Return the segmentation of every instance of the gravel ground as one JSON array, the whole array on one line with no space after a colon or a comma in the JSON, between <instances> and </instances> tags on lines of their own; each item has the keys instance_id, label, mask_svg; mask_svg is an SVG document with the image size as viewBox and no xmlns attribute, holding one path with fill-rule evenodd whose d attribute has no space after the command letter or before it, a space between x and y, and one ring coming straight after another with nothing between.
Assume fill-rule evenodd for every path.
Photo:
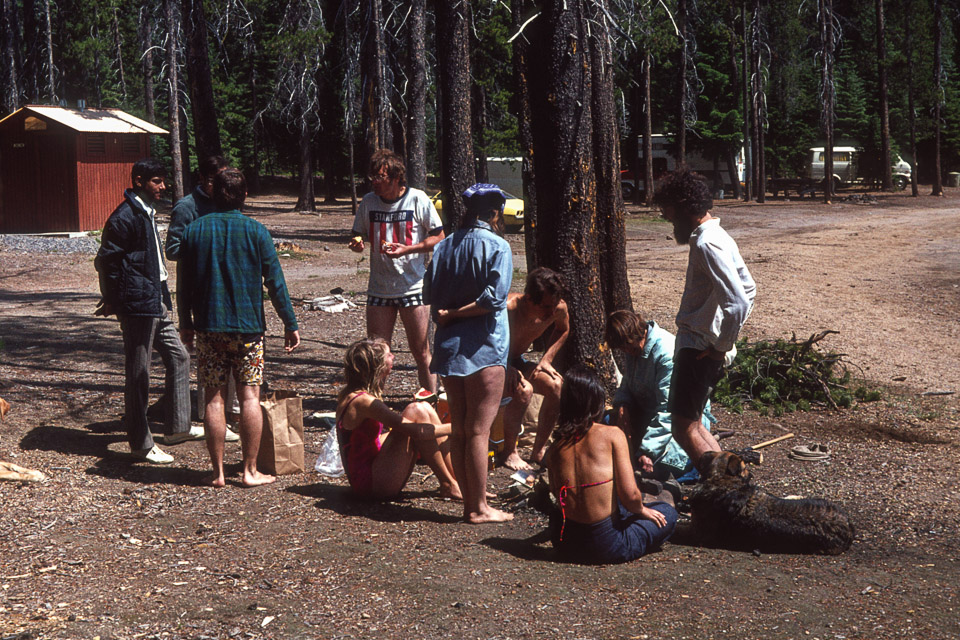
<instances>
[{"instance_id":1,"label":"gravel ground","mask_svg":"<svg viewBox=\"0 0 960 640\"><path fill-rule=\"evenodd\" d=\"M547 521L535 510L521 507L508 525L474 527L458 524L459 505L436 498L436 481L418 469L402 500L389 503L356 502L342 481L310 473L283 477L275 485L245 492L232 476L222 491L200 485L209 463L202 442L171 447L177 461L167 469L130 463L122 434L122 359L118 324L91 315L99 296L90 247L80 253L63 248L96 240L4 237L0 243L0 394L14 406L0 428L0 459L43 470L50 480L36 485L0 484L0 638L639 638L942 639L960 637L960 497L957 486L959 411L957 395L922 395L930 391L960 391L960 247L946 231L960 224L960 193L949 189L947 199L879 197L876 202L824 206L814 202L722 203L717 211L738 242L759 286L758 302L745 331L753 341L839 329L826 345L859 365L870 386L884 389L884 399L841 412L822 409L776 418L717 410L721 428L737 431L724 445L743 447L792 431L794 439L768 448L754 476L770 493L828 497L846 507L858 531L852 550L835 557L743 553L699 545L694 531L675 538L660 552L624 566L591 567L558 563L543 535ZM319 454L329 426L317 414L333 409L344 346L363 335L363 309L333 315L306 309L304 302L338 287L362 301L367 265L345 248L350 226L349 205L325 208L319 217L289 213L295 199L278 195L252 201L250 211L278 237L298 245L282 262L301 325L302 349L282 356L282 327L268 308L268 376L274 387L298 390L304 397L307 465ZM685 253L668 239L669 227L646 212L632 211L628 223L629 272L636 308L670 328L684 279ZM399 331L389 401L400 405L417 386L413 362ZM797 462L786 457L791 445L825 443L833 453L826 462ZM502 469L491 474L492 489L504 493L511 481ZM517 266L523 264L521 238L510 236ZM240 454L234 446L226 453L235 475ZM163 382L159 365L152 376L156 393Z\"/></svg>"},{"instance_id":2,"label":"gravel ground","mask_svg":"<svg viewBox=\"0 0 960 640\"><path fill-rule=\"evenodd\" d=\"M0 234L0 252L23 253L83 254L91 254L95 255L99 248L99 239L95 236L88 235L75 237Z\"/></svg>"}]
</instances>

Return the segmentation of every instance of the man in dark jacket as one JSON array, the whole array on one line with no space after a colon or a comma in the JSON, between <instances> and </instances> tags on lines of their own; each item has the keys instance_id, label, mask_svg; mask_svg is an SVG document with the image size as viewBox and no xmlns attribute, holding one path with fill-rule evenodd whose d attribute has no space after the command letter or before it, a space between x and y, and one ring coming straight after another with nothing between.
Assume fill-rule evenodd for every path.
<instances>
[{"instance_id":1,"label":"man in dark jacket","mask_svg":"<svg viewBox=\"0 0 960 640\"><path fill-rule=\"evenodd\" d=\"M180 245L185 228L192 222L198 218L214 211L214 203L212 198L214 177L221 171L229 166L226 160L220 156L210 156L201 161L199 165L199 183L193 191L179 200L173 207L170 224L167 232L165 246L165 256L172 261L177 261L179 257Z\"/></svg>"},{"instance_id":2,"label":"man in dark jacket","mask_svg":"<svg viewBox=\"0 0 960 640\"><path fill-rule=\"evenodd\" d=\"M160 162L148 157L135 163L132 172L132 188L125 191L124 200L109 217L103 230L100 249L95 260L102 298L96 314L118 316L122 331L125 361L125 408L123 420L133 456L154 464L169 464L174 458L154 444L146 415L152 348L159 352L166 368L165 380L167 404L163 444L175 444L188 440L203 438L203 429L190 427L189 371L190 358L169 315L172 304L167 284L167 274L155 221L155 205L165 188L166 170Z\"/></svg>"},{"instance_id":3,"label":"man in dark jacket","mask_svg":"<svg viewBox=\"0 0 960 640\"><path fill-rule=\"evenodd\" d=\"M227 162L222 156L214 155L201 160L199 164L199 183L192 192L175 203L172 211L170 224L166 234L165 253L168 260L175 262L179 260L180 248L183 235L187 226L197 219L214 211L213 186L214 177L229 166ZM239 414L240 408L237 398L235 383L230 379L228 383L226 406L228 413L235 416ZM204 388L198 387L197 417L202 423L205 413ZM240 438L234 431L228 428L226 435L226 442L238 442Z\"/></svg>"}]
</instances>

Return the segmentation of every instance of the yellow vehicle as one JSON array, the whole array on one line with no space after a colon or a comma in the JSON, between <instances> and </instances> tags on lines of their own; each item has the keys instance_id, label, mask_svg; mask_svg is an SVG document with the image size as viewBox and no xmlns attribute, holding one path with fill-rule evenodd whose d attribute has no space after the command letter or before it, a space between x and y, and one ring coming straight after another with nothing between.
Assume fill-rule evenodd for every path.
<instances>
[{"instance_id":1,"label":"yellow vehicle","mask_svg":"<svg viewBox=\"0 0 960 640\"><path fill-rule=\"evenodd\" d=\"M504 213L504 220L507 232L519 232L522 230L524 221L524 203L522 199L503 191L507 199L505 204ZM441 194L439 191L431 200L445 223L446 221L443 215L442 206Z\"/></svg>"}]
</instances>

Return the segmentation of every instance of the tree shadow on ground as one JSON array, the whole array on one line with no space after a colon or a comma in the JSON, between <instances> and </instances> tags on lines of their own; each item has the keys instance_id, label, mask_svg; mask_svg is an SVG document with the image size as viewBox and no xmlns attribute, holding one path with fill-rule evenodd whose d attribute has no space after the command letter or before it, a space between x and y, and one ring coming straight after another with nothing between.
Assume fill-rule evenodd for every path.
<instances>
[{"instance_id":1,"label":"tree shadow on ground","mask_svg":"<svg viewBox=\"0 0 960 640\"><path fill-rule=\"evenodd\" d=\"M546 544L550 539L549 529L545 529L529 537L525 538L492 537L481 540L480 543L498 551L504 552L519 559L554 563L563 562L562 558L556 553L554 549Z\"/></svg>"},{"instance_id":2,"label":"tree shadow on ground","mask_svg":"<svg viewBox=\"0 0 960 640\"><path fill-rule=\"evenodd\" d=\"M205 476L209 474L209 470L199 470L171 465L159 466L151 465L132 457L127 450L126 436L118 420L87 424L87 430L53 426L40 426L32 429L19 441L22 450L54 451L70 455L100 458L86 473L112 479L120 479L135 483L148 484L162 483L189 486L203 486Z\"/></svg>"},{"instance_id":3,"label":"tree shadow on ground","mask_svg":"<svg viewBox=\"0 0 960 640\"><path fill-rule=\"evenodd\" d=\"M397 499L390 501L381 501L373 499L365 499L354 495L349 487L320 483L308 485L300 485L289 487L287 491L308 497L318 498L315 508L329 510L343 516L362 517L379 522L387 523L410 522L431 522L442 524L461 522L461 518L421 508L408 503L407 500L435 496L432 492L405 492Z\"/></svg>"}]
</instances>

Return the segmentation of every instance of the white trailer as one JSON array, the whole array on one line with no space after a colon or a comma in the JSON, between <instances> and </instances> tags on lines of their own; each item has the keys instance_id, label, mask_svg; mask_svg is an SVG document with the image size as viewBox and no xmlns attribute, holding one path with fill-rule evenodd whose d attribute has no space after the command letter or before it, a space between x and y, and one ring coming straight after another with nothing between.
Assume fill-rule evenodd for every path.
<instances>
[{"instance_id":1,"label":"white trailer","mask_svg":"<svg viewBox=\"0 0 960 640\"><path fill-rule=\"evenodd\" d=\"M689 150L686 156L686 164L689 169L706 177L715 195L719 197L721 193L732 194L733 190L727 158L723 156L716 158L708 158L695 150ZM676 162L674 154L675 144L670 141L670 134L654 134L651 136L654 180L663 174L676 169ZM633 199L634 189L645 190L644 175L633 177L631 167L623 167L621 183L625 200ZM736 179L742 183L745 178L745 152L742 146L734 160ZM644 164L642 135L637 140L639 166L642 173Z\"/></svg>"}]
</instances>

